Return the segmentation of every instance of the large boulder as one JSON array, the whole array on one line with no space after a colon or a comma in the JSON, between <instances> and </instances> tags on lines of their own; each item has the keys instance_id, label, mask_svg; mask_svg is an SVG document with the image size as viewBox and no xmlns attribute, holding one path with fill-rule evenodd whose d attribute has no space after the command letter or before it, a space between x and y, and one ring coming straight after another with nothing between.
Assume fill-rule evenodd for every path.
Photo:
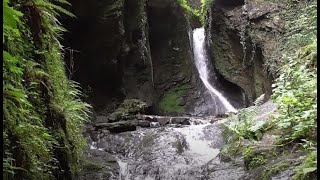
<instances>
[{"instance_id":1,"label":"large boulder","mask_svg":"<svg viewBox=\"0 0 320 180\"><path fill-rule=\"evenodd\" d=\"M107 113L109 112L100 112L101 115L97 116L94 122L107 122L109 123L121 121L132 120L137 119L139 114L146 114L148 109L148 107L146 103L137 99L125 99L123 103L119 105L117 109L113 112L109 114Z\"/></svg>"}]
</instances>

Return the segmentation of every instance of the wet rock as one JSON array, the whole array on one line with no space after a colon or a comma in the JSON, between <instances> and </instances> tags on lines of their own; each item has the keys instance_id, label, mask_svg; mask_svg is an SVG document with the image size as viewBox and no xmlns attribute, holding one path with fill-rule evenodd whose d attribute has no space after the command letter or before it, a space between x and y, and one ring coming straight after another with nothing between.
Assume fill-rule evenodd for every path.
<instances>
[{"instance_id":1,"label":"wet rock","mask_svg":"<svg viewBox=\"0 0 320 180\"><path fill-rule=\"evenodd\" d=\"M129 114L144 114L146 111L148 107L146 103L138 99L126 99L119 107L116 111L125 112Z\"/></svg>"},{"instance_id":2,"label":"wet rock","mask_svg":"<svg viewBox=\"0 0 320 180\"><path fill-rule=\"evenodd\" d=\"M224 180L234 180L241 179L247 174L241 163L241 162L226 163L226 162L217 163L217 161L213 160L206 165L206 169L205 170L206 174L204 175L203 179L207 179Z\"/></svg>"},{"instance_id":3,"label":"wet rock","mask_svg":"<svg viewBox=\"0 0 320 180\"><path fill-rule=\"evenodd\" d=\"M90 130L89 132L90 136L91 137L93 141L98 141L99 139L99 131L94 130Z\"/></svg>"},{"instance_id":4,"label":"wet rock","mask_svg":"<svg viewBox=\"0 0 320 180\"><path fill-rule=\"evenodd\" d=\"M113 133L100 139L95 145L95 147L102 150L116 155L119 163L121 164L121 179L146 179L150 178L155 179L177 180L214 179L221 180L225 180L226 177L230 179L240 179L245 173L243 162L237 161L222 162L217 156L224 143L221 131L222 124L217 123L213 124L209 124L209 118L172 117L177 120L175 124L169 124L165 126L160 126L160 123L147 121L143 117L145 123L158 123L159 128L138 128L134 131L130 131L119 133ZM168 122L169 117L156 116L157 119L164 119ZM181 125L190 121L192 121L192 125ZM100 127L104 127L107 123L100 123ZM199 125L194 125L197 120Z\"/></svg>"},{"instance_id":5,"label":"wet rock","mask_svg":"<svg viewBox=\"0 0 320 180\"><path fill-rule=\"evenodd\" d=\"M173 146L177 149L177 153L179 154L183 153L187 148L188 150L188 145L186 141L185 137L181 137L183 138L178 138L176 142L173 143Z\"/></svg>"},{"instance_id":6,"label":"wet rock","mask_svg":"<svg viewBox=\"0 0 320 180\"><path fill-rule=\"evenodd\" d=\"M112 133L117 133L129 131L133 131L136 130L137 124L138 126L138 121L136 120L132 120L128 121L120 121L112 123L98 123L94 124L95 128L98 129L103 129L108 130Z\"/></svg>"},{"instance_id":7,"label":"wet rock","mask_svg":"<svg viewBox=\"0 0 320 180\"><path fill-rule=\"evenodd\" d=\"M286 170L280 173L279 174L272 177L271 176L271 180L291 180L294 174L294 170L293 169L289 169L287 170Z\"/></svg>"},{"instance_id":8,"label":"wet rock","mask_svg":"<svg viewBox=\"0 0 320 180\"><path fill-rule=\"evenodd\" d=\"M103 133L105 135L109 134L111 132L108 130L103 129L102 131L101 129L101 133Z\"/></svg>"},{"instance_id":9,"label":"wet rock","mask_svg":"<svg viewBox=\"0 0 320 180\"><path fill-rule=\"evenodd\" d=\"M228 156L227 154L221 153L219 155L220 160L226 162L231 162L232 161L232 157Z\"/></svg>"},{"instance_id":10,"label":"wet rock","mask_svg":"<svg viewBox=\"0 0 320 180\"><path fill-rule=\"evenodd\" d=\"M214 123L222 119L223 118L214 118L210 120L210 123Z\"/></svg>"},{"instance_id":11,"label":"wet rock","mask_svg":"<svg viewBox=\"0 0 320 180\"><path fill-rule=\"evenodd\" d=\"M162 117L157 119L159 120L158 121L161 126L164 126L170 122L170 117Z\"/></svg>"},{"instance_id":12,"label":"wet rock","mask_svg":"<svg viewBox=\"0 0 320 180\"><path fill-rule=\"evenodd\" d=\"M181 124L184 125L191 125L191 124L190 120L186 119L184 119Z\"/></svg>"},{"instance_id":13,"label":"wet rock","mask_svg":"<svg viewBox=\"0 0 320 180\"><path fill-rule=\"evenodd\" d=\"M106 116L96 116L96 118L95 122L109 122L109 118Z\"/></svg>"},{"instance_id":14,"label":"wet rock","mask_svg":"<svg viewBox=\"0 0 320 180\"><path fill-rule=\"evenodd\" d=\"M146 103L136 99L126 99L115 111L107 116L97 116L95 122L100 123L106 122L111 123L121 121L132 120L141 118L142 117L137 114L141 114L145 113L148 107Z\"/></svg>"},{"instance_id":15,"label":"wet rock","mask_svg":"<svg viewBox=\"0 0 320 180\"><path fill-rule=\"evenodd\" d=\"M146 128L146 127L150 127L150 122L145 120L139 120L138 122L138 126Z\"/></svg>"},{"instance_id":16,"label":"wet rock","mask_svg":"<svg viewBox=\"0 0 320 180\"><path fill-rule=\"evenodd\" d=\"M171 123L174 124L183 124L185 122L185 125L190 125L190 121L189 124L186 122L187 121L189 120L189 118L179 117L172 117L171 119Z\"/></svg>"},{"instance_id":17,"label":"wet rock","mask_svg":"<svg viewBox=\"0 0 320 180\"><path fill-rule=\"evenodd\" d=\"M219 114L214 117L218 118L227 118L229 116L226 112L225 114Z\"/></svg>"},{"instance_id":18,"label":"wet rock","mask_svg":"<svg viewBox=\"0 0 320 180\"><path fill-rule=\"evenodd\" d=\"M142 119L143 119L150 122L158 122L158 120L156 116L143 116Z\"/></svg>"},{"instance_id":19,"label":"wet rock","mask_svg":"<svg viewBox=\"0 0 320 180\"><path fill-rule=\"evenodd\" d=\"M157 122L151 122L150 125L150 127L157 128L155 127L160 127L160 124Z\"/></svg>"},{"instance_id":20,"label":"wet rock","mask_svg":"<svg viewBox=\"0 0 320 180\"><path fill-rule=\"evenodd\" d=\"M95 149L89 149L87 153L87 158L83 164L83 168L79 174L78 178L76 179L83 180L91 179L108 180L118 180L118 179L120 168L115 158L110 154L106 152Z\"/></svg>"},{"instance_id":21,"label":"wet rock","mask_svg":"<svg viewBox=\"0 0 320 180\"><path fill-rule=\"evenodd\" d=\"M129 120L125 121L119 121L110 123L106 122L108 123L101 122L103 123L96 123L92 126L94 126L96 130L101 130L104 134L107 133L111 132L112 133L117 133L129 131L133 131L137 129L137 126L147 128L145 127L150 127L150 122L145 120Z\"/></svg>"}]
</instances>

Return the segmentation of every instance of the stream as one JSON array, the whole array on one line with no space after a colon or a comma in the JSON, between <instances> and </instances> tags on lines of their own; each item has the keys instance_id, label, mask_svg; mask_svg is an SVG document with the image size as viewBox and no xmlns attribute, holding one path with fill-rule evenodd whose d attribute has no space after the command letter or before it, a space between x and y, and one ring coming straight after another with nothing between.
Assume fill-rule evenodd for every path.
<instances>
[{"instance_id":1,"label":"stream","mask_svg":"<svg viewBox=\"0 0 320 180\"><path fill-rule=\"evenodd\" d=\"M222 134L222 125L227 119L208 117L172 117L148 116L149 119L153 119L149 126L143 128L139 127L135 130L126 132L101 134L94 138L96 141L91 141L90 150L97 154L97 151L104 152L115 157L115 160L107 160L111 162L117 162L119 168L115 172L108 175L102 174L99 177L95 176L96 179L137 180L204 180L208 179L223 180L232 180L240 179L245 173L242 160L232 162L227 162L221 161L219 154L222 148L225 143ZM203 28L198 28L193 31L193 36L195 64L198 70L200 78L212 97L217 114L223 114L227 112L238 112L223 95L209 81L208 58L204 47L205 37ZM185 119L179 123L171 121L174 119ZM168 123L161 123L161 122L169 118ZM100 158L105 158L100 154Z\"/></svg>"},{"instance_id":2,"label":"stream","mask_svg":"<svg viewBox=\"0 0 320 180\"><path fill-rule=\"evenodd\" d=\"M115 134L110 134L99 139L98 142L91 143L91 149L107 152L116 157L118 163L120 167L120 172L118 176L114 176L108 179L129 180L187 180L206 179L227 180L238 179L245 174L245 172L242 161L230 163L224 162L220 160L219 153L224 143L221 128L225 118L211 123L204 118L190 118L190 125L170 124L163 126L151 128L140 128L135 131L126 132Z\"/></svg>"}]
</instances>

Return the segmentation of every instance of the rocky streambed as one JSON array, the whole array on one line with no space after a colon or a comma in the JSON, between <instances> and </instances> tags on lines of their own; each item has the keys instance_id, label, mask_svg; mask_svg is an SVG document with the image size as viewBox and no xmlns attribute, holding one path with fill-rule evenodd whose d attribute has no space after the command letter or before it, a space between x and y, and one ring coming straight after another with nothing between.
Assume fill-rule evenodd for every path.
<instances>
[{"instance_id":1,"label":"rocky streambed","mask_svg":"<svg viewBox=\"0 0 320 180\"><path fill-rule=\"evenodd\" d=\"M83 179L115 179L128 180L157 179L164 179L168 180L173 179L189 180L200 179L219 179L223 180L228 179L239 179L246 174L243 164L241 159L230 162L225 162L220 159L219 152L225 143L222 134L222 125L227 119L211 117L174 117L141 115L135 120L124 121L120 122L104 123L99 122L94 124L89 131L92 134L89 136L90 146L88 150L88 156L92 164L83 171L81 177ZM120 127L126 124L132 128L125 132L114 131L115 127Z\"/></svg>"},{"instance_id":2,"label":"rocky streambed","mask_svg":"<svg viewBox=\"0 0 320 180\"><path fill-rule=\"evenodd\" d=\"M234 156L225 154L225 148L230 145L228 142L233 135L225 131L225 123L240 120L239 114L227 117L217 116L196 117L184 116L168 116L142 115L147 107L134 101L134 109L128 101L118 108L115 112L105 116L96 116L94 121L88 126L87 130L88 146L86 154L87 159L80 174L79 179L122 180L240 180L252 180L261 179L263 174L274 172L266 179L290 180L293 173L292 167L282 173L281 169L274 169L280 164L284 165L289 164L301 163L298 158L302 155L298 153L282 153L273 149L272 146L275 136L271 133L266 133L261 140L253 141L244 140L241 144L245 146L254 145L255 149L252 155L256 152L261 155L272 155L266 161L264 165L253 168L248 168L247 164L256 159L248 159L248 155L238 155ZM276 108L272 101L271 101L252 107L255 111L252 118L257 125L263 121L269 121L272 114L276 112ZM272 153L277 154L273 157Z\"/></svg>"}]
</instances>

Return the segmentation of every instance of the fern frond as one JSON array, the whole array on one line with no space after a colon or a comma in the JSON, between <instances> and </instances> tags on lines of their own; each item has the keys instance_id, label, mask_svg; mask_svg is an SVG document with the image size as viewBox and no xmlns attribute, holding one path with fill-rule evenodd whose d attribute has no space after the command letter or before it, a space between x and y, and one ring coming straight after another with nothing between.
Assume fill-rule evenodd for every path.
<instances>
[{"instance_id":1,"label":"fern frond","mask_svg":"<svg viewBox=\"0 0 320 180\"><path fill-rule=\"evenodd\" d=\"M46 10L53 14L55 16L60 16L60 14L58 13L62 13L68 16L75 18L76 16L74 14L63 8L62 7L49 2L41 0L38 0L34 2L35 5L41 8L43 8L43 10Z\"/></svg>"}]
</instances>

